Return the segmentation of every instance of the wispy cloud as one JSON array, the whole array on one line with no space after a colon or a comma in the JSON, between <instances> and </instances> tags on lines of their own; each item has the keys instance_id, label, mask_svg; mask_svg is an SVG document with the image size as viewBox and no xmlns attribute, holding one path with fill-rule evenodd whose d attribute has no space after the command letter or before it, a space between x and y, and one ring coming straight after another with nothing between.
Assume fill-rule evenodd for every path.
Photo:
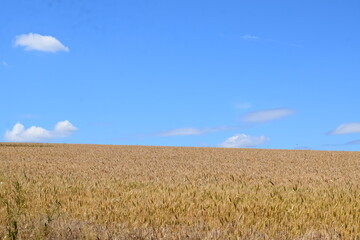
<instances>
[{"instance_id":1,"label":"wispy cloud","mask_svg":"<svg viewBox=\"0 0 360 240\"><path fill-rule=\"evenodd\" d=\"M69 48L63 45L60 41L55 38L51 36L44 36L39 34L33 33L28 33L30 34L26 34L20 35L16 37L15 46L20 46L24 47L24 49L28 51L31 50L35 50L54 53L59 51L63 51L68 52Z\"/></svg>"},{"instance_id":2,"label":"wispy cloud","mask_svg":"<svg viewBox=\"0 0 360 240\"><path fill-rule=\"evenodd\" d=\"M235 108L240 109L248 109L252 107L251 104L247 103L242 103L235 105Z\"/></svg>"},{"instance_id":3,"label":"wispy cloud","mask_svg":"<svg viewBox=\"0 0 360 240\"><path fill-rule=\"evenodd\" d=\"M238 134L229 138L223 142L219 144L220 147L229 148L246 148L255 147L259 145L263 144L268 141L270 139L263 135L258 137L254 136L250 136L245 134Z\"/></svg>"},{"instance_id":4,"label":"wispy cloud","mask_svg":"<svg viewBox=\"0 0 360 240\"><path fill-rule=\"evenodd\" d=\"M233 127L223 127L205 128L194 128L191 127L187 128L182 128L174 129L156 134L158 136L164 136L162 137L169 136L180 136L197 135L201 135L214 132L224 131L234 129Z\"/></svg>"},{"instance_id":5,"label":"wispy cloud","mask_svg":"<svg viewBox=\"0 0 360 240\"><path fill-rule=\"evenodd\" d=\"M64 121L61 121L56 124L53 130L47 130L43 128L35 126L31 126L31 127L27 129L20 123L15 124L11 131L7 130L5 134L5 140L13 142L38 142L45 141L57 138L62 138L67 137L74 133L78 129L67 120Z\"/></svg>"},{"instance_id":6,"label":"wispy cloud","mask_svg":"<svg viewBox=\"0 0 360 240\"><path fill-rule=\"evenodd\" d=\"M1 64L2 66L7 67L10 65L5 61L2 61Z\"/></svg>"},{"instance_id":7,"label":"wispy cloud","mask_svg":"<svg viewBox=\"0 0 360 240\"><path fill-rule=\"evenodd\" d=\"M360 133L360 122L354 122L352 123L348 123L342 124L335 129L329 132L328 134L331 135L348 134L356 133Z\"/></svg>"},{"instance_id":8,"label":"wispy cloud","mask_svg":"<svg viewBox=\"0 0 360 240\"><path fill-rule=\"evenodd\" d=\"M246 35L242 35L240 38L247 41L256 41L269 43L278 44L286 46L297 47L297 48L301 47L301 45L277 40L265 38L261 38L258 36L250 34L244 34Z\"/></svg>"},{"instance_id":9,"label":"wispy cloud","mask_svg":"<svg viewBox=\"0 0 360 240\"><path fill-rule=\"evenodd\" d=\"M38 117L37 116L33 114L24 114L20 115L21 118L30 119Z\"/></svg>"},{"instance_id":10,"label":"wispy cloud","mask_svg":"<svg viewBox=\"0 0 360 240\"><path fill-rule=\"evenodd\" d=\"M294 110L287 108L277 108L279 109L274 109L259 111L251 112L243 116L242 119L244 122L255 123L259 123L268 122L274 120L283 118L290 115L294 113Z\"/></svg>"},{"instance_id":11,"label":"wispy cloud","mask_svg":"<svg viewBox=\"0 0 360 240\"><path fill-rule=\"evenodd\" d=\"M338 147L342 146L355 145L360 145L360 140L352 140L354 141L350 141L345 143L329 144L324 144L321 146L330 147Z\"/></svg>"},{"instance_id":12,"label":"wispy cloud","mask_svg":"<svg viewBox=\"0 0 360 240\"><path fill-rule=\"evenodd\" d=\"M257 40L261 39L257 36L249 34L246 34L240 37L244 40Z\"/></svg>"},{"instance_id":13,"label":"wispy cloud","mask_svg":"<svg viewBox=\"0 0 360 240\"><path fill-rule=\"evenodd\" d=\"M353 141L348 142L344 145L360 145L360 140L355 140Z\"/></svg>"}]
</instances>

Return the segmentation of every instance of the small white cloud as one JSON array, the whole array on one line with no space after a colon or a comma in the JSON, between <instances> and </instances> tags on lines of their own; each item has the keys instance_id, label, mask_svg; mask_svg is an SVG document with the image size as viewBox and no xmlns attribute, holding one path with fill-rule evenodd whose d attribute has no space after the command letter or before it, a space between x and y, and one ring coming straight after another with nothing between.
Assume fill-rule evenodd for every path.
<instances>
[{"instance_id":1,"label":"small white cloud","mask_svg":"<svg viewBox=\"0 0 360 240\"><path fill-rule=\"evenodd\" d=\"M346 134L359 133L360 133L360 122L352 122L354 123L350 123L342 124L339 126L334 130L329 132L330 135Z\"/></svg>"},{"instance_id":2,"label":"small white cloud","mask_svg":"<svg viewBox=\"0 0 360 240\"><path fill-rule=\"evenodd\" d=\"M275 109L260 111L253 112L249 113L244 116L243 116L242 120L246 122L255 123L259 123L266 122L278 119L285 117L294 113L294 110L286 108L278 108L280 109Z\"/></svg>"},{"instance_id":3,"label":"small white cloud","mask_svg":"<svg viewBox=\"0 0 360 240\"><path fill-rule=\"evenodd\" d=\"M2 63L1 63L4 67L8 67L9 65L6 61L2 61Z\"/></svg>"},{"instance_id":4,"label":"small white cloud","mask_svg":"<svg viewBox=\"0 0 360 240\"><path fill-rule=\"evenodd\" d=\"M18 123L17 124L16 123L11 131L6 131L5 136L5 140L9 141L18 142L37 142L42 141L47 139L51 139L51 135L50 131L47 130L40 127L33 126L25 130L24 126L22 124Z\"/></svg>"},{"instance_id":5,"label":"small white cloud","mask_svg":"<svg viewBox=\"0 0 360 240\"><path fill-rule=\"evenodd\" d=\"M194 128L188 127L190 128L183 128L175 129L167 131L157 134L157 136L177 136L196 135L201 135L209 133L214 132L224 131L234 129L230 127L222 127L210 128L206 128L202 129Z\"/></svg>"},{"instance_id":6,"label":"small white cloud","mask_svg":"<svg viewBox=\"0 0 360 240\"><path fill-rule=\"evenodd\" d=\"M159 136L175 136L192 135L200 135L206 133L207 131L206 129L188 128L178 128L180 129L175 129L164 132L159 134Z\"/></svg>"},{"instance_id":7,"label":"small white cloud","mask_svg":"<svg viewBox=\"0 0 360 240\"><path fill-rule=\"evenodd\" d=\"M77 128L71 124L68 120L64 120L66 121L59 122L56 124L53 132L53 136L56 137L66 137L70 135L77 130Z\"/></svg>"},{"instance_id":8,"label":"small white cloud","mask_svg":"<svg viewBox=\"0 0 360 240\"><path fill-rule=\"evenodd\" d=\"M246 34L240 37L244 40L257 40L260 38L257 36L249 34Z\"/></svg>"},{"instance_id":9,"label":"small white cloud","mask_svg":"<svg viewBox=\"0 0 360 240\"><path fill-rule=\"evenodd\" d=\"M50 131L40 127L34 126L27 129L23 125L19 123L15 124L11 131L7 130L5 134L5 140L13 142L38 142L50 140L56 138L61 138L69 136L78 129L72 125L68 120L64 120L66 121L59 122L55 125L54 129Z\"/></svg>"},{"instance_id":10,"label":"small white cloud","mask_svg":"<svg viewBox=\"0 0 360 240\"><path fill-rule=\"evenodd\" d=\"M220 147L229 148L244 148L255 147L269 141L269 139L263 135L258 137L251 136L244 134L238 134L234 136L229 138L225 141L223 143L219 144Z\"/></svg>"},{"instance_id":11,"label":"small white cloud","mask_svg":"<svg viewBox=\"0 0 360 240\"><path fill-rule=\"evenodd\" d=\"M39 34L33 33L28 33L30 34L26 34L20 35L16 37L15 46L21 46L25 48L25 50L35 50L54 53L59 51L63 51L68 52L69 48L65 46L59 41L55 38L51 36L44 36Z\"/></svg>"}]
</instances>

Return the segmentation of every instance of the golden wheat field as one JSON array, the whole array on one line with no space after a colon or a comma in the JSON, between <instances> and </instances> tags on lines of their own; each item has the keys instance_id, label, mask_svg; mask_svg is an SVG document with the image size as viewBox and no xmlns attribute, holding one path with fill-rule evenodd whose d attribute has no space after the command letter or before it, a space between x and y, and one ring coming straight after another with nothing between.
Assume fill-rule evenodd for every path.
<instances>
[{"instance_id":1,"label":"golden wheat field","mask_svg":"<svg viewBox=\"0 0 360 240\"><path fill-rule=\"evenodd\" d=\"M55 144L19 144L1 143L0 148L0 235L2 239L360 239L360 152L331 152L319 151L203 148L85 145Z\"/></svg>"}]
</instances>

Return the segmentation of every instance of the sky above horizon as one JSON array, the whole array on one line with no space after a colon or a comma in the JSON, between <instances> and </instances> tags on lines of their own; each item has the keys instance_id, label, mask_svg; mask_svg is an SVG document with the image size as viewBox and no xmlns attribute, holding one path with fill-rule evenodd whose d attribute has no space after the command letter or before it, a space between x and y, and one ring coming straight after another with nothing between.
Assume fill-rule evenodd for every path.
<instances>
[{"instance_id":1,"label":"sky above horizon","mask_svg":"<svg viewBox=\"0 0 360 240\"><path fill-rule=\"evenodd\" d=\"M4 0L0 9L0 73L1 95L0 142L40 142L170 146L247 147L279 149L347 150L360 151L360 67L360 34L358 28L360 24L360 1L345 1L284 1L243 1L135 0L87 0Z\"/></svg>"}]
</instances>

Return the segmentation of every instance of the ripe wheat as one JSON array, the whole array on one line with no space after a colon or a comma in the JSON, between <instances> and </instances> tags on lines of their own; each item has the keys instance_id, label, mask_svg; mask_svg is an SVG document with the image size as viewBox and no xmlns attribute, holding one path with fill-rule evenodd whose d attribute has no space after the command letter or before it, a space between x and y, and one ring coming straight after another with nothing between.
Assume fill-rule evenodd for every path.
<instances>
[{"instance_id":1,"label":"ripe wheat","mask_svg":"<svg viewBox=\"0 0 360 240\"><path fill-rule=\"evenodd\" d=\"M0 144L0 238L5 239L209 239L360 239L360 152L339 152L284 150L200 148L128 146L76 145L53 144Z\"/></svg>"}]
</instances>

